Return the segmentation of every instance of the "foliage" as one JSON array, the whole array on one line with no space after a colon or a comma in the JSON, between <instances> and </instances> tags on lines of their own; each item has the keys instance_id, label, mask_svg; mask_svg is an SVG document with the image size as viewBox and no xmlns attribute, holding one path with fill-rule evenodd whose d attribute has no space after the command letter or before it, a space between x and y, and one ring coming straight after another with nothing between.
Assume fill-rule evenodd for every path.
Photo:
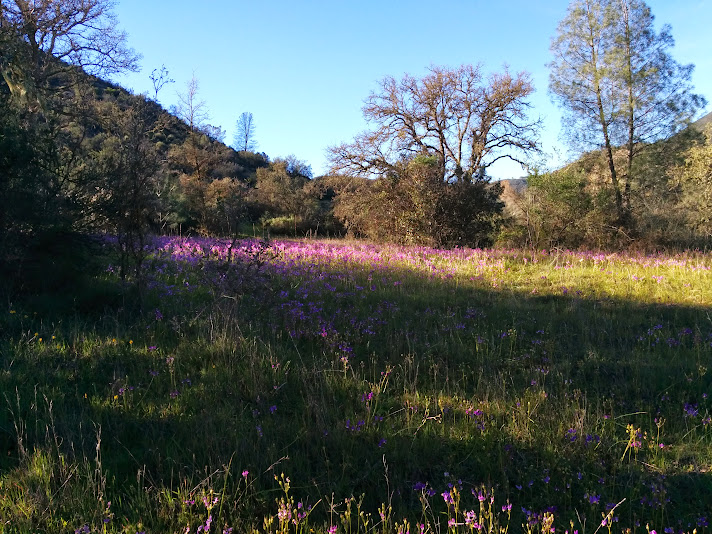
<instances>
[{"instance_id":1,"label":"foliage","mask_svg":"<svg viewBox=\"0 0 712 534\"><path fill-rule=\"evenodd\" d=\"M32 291L31 279L43 284L61 272L54 283L69 284L82 273L81 260L85 258L84 241L76 233L90 230L97 216L91 205L101 180L87 168L85 157L85 140L96 125L93 103L96 97L85 71L108 74L136 67L137 55L125 45L125 35L117 29L109 1L91 0L84 2L60 2L52 0L32 3L19 1L2 2L0 13L0 68L3 82L0 86L0 105L2 109L2 134L0 141L9 152L3 151L2 207L0 218L0 260L4 268L12 265L12 276L2 281ZM66 242L66 247L46 247L46 243L55 242L60 235Z\"/></svg>"},{"instance_id":2,"label":"foliage","mask_svg":"<svg viewBox=\"0 0 712 534\"><path fill-rule=\"evenodd\" d=\"M103 185L95 194L94 207L96 214L105 220L104 229L117 238L120 255L120 271L122 279L126 278L130 266L133 270L134 279L142 281L142 266L146 256L149 236L155 213L160 212L159 198L156 193L159 188L163 169L154 145L150 142L149 135L154 128L159 129L161 125L151 122L149 102L139 99L132 107L123 110L111 105L105 106L100 118L105 139L95 139L96 151L90 156L91 168Z\"/></svg>"},{"instance_id":3,"label":"foliage","mask_svg":"<svg viewBox=\"0 0 712 534\"><path fill-rule=\"evenodd\" d=\"M244 185L236 178L239 170L238 164L231 157L232 150L201 131L192 131L182 145L173 146L168 155L169 162L180 184L186 216L187 227L197 229L200 233L227 234L236 229L238 222L242 219L244 206L242 191Z\"/></svg>"},{"instance_id":4,"label":"foliage","mask_svg":"<svg viewBox=\"0 0 712 534\"><path fill-rule=\"evenodd\" d=\"M509 190L504 197L510 219L498 237L498 242L505 245L544 247L563 246L574 248L616 250L629 248L639 250L681 250L708 247L708 237L701 227L693 223L704 210L694 199L705 187L700 182L698 191L693 182L681 180L684 168L691 165L696 148L704 147L704 135L693 126L669 138L652 144L636 156L633 169L637 186L631 193L631 206L636 215L636 227L633 233L621 228L616 215L615 194L606 176L608 169L605 155L598 151L586 153L576 161L557 171L530 176L527 187L519 191ZM626 157L625 149L618 149L614 153L616 163L623 164Z\"/></svg>"},{"instance_id":5,"label":"foliage","mask_svg":"<svg viewBox=\"0 0 712 534\"><path fill-rule=\"evenodd\" d=\"M71 285L82 272L81 262L85 259L84 241L77 233L86 230L87 224L84 212L88 199L86 194L90 183L79 162L73 157L79 139L76 131L65 127L66 121L56 115L39 116L35 112L22 109L7 91L0 91L0 270L2 274L2 289L29 291L42 287ZM54 246L60 237L66 240L67 248Z\"/></svg>"},{"instance_id":6,"label":"foliage","mask_svg":"<svg viewBox=\"0 0 712 534\"><path fill-rule=\"evenodd\" d=\"M311 179L311 168L305 163L292 156L285 159L276 158L268 167L258 169L256 173L256 182L255 187L250 193L249 201L252 205L253 214L269 229L278 234L283 233L290 233L294 235L308 231L312 226L313 220L319 210L318 199L308 193L307 186Z\"/></svg>"},{"instance_id":7,"label":"foliage","mask_svg":"<svg viewBox=\"0 0 712 534\"><path fill-rule=\"evenodd\" d=\"M704 236L708 243L712 235L712 126L707 126L703 134L703 141L690 147L685 153L685 159L684 164L680 165L673 171L673 175L680 185L681 189L681 203L687 215L689 225L700 235Z\"/></svg>"},{"instance_id":8,"label":"foliage","mask_svg":"<svg viewBox=\"0 0 712 534\"><path fill-rule=\"evenodd\" d=\"M526 189L516 196L517 224L522 225L518 244L541 249L560 247L575 249L598 249L610 247L615 243L615 234L614 221L605 216L611 213L612 200L606 189L597 189L588 181L593 169L578 164L554 172L540 174L536 173L528 177Z\"/></svg>"},{"instance_id":9,"label":"foliage","mask_svg":"<svg viewBox=\"0 0 712 534\"><path fill-rule=\"evenodd\" d=\"M329 148L329 156L334 170L351 176L380 177L376 185L364 187L362 193L348 193L339 202L336 214L350 229L376 239L387 239L403 243L431 243L440 246L461 246L487 243L503 205L498 201L499 187L490 185L485 170L496 161L506 158L525 164L526 158L539 153L537 139L539 122L527 120L528 97L534 90L526 72L513 76L507 71L484 78L480 66L464 65L456 69L432 67L422 80L406 75L400 82L389 76L380 82L380 90L370 95L363 109L365 118L376 125L375 130L361 134L354 141Z\"/></svg>"},{"instance_id":10,"label":"foliage","mask_svg":"<svg viewBox=\"0 0 712 534\"><path fill-rule=\"evenodd\" d=\"M449 183L442 180L439 162L435 157L420 156L407 163L401 162L389 176L370 181L345 180L335 199L334 214L353 235L364 236L376 241L388 241L404 244L414 244L451 247L456 246L487 246L499 224L502 205L498 199L502 189L497 185L480 180Z\"/></svg>"},{"instance_id":11,"label":"foliage","mask_svg":"<svg viewBox=\"0 0 712 534\"><path fill-rule=\"evenodd\" d=\"M238 151L247 151L254 152L257 148L257 143L255 139L255 126L252 112L243 112L237 120L233 147Z\"/></svg>"}]
</instances>

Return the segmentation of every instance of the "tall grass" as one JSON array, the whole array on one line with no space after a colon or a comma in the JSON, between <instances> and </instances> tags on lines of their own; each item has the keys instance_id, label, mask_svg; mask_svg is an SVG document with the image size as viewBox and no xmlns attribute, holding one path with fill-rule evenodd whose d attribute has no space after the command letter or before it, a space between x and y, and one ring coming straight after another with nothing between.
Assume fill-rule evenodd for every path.
<instances>
[{"instance_id":1,"label":"tall grass","mask_svg":"<svg viewBox=\"0 0 712 534\"><path fill-rule=\"evenodd\" d=\"M440 250L319 242L245 240L234 249L217 240L161 240L145 269L147 294L137 307L110 265L90 293L9 302L1 313L0 370L0 532L311 532L388 532L613 531L706 531L712 508L712 420L710 414L712 387L712 258L703 255L637 256L552 251L492 250Z\"/></svg>"}]
</instances>

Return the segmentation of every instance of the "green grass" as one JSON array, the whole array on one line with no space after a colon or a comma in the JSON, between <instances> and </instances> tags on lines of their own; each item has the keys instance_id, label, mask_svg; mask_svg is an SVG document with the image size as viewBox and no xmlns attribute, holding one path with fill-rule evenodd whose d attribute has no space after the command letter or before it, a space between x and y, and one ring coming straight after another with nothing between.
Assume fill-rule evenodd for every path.
<instances>
[{"instance_id":1,"label":"green grass","mask_svg":"<svg viewBox=\"0 0 712 534\"><path fill-rule=\"evenodd\" d=\"M204 252L158 253L149 264L142 306L110 271L79 292L9 301L0 315L0 532L196 532L210 518L207 531L317 531L360 532L473 531L475 521L487 532L563 530L663 530L704 532L712 513L712 399L712 257L692 254L673 258L516 251L437 251L351 244L282 242L241 250L231 265L203 240Z\"/></svg>"}]
</instances>

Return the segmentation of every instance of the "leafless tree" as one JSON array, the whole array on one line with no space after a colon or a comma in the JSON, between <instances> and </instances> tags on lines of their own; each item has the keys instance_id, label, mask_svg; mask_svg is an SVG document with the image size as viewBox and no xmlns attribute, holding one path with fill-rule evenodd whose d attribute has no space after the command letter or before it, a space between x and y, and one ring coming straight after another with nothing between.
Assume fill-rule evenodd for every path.
<instances>
[{"instance_id":1,"label":"leafless tree","mask_svg":"<svg viewBox=\"0 0 712 534\"><path fill-rule=\"evenodd\" d=\"M200 131L209 119L209 114L207 108L207 104L198 98L199 88L199 83L197 78L194 73L192 77L186 84L186 89L184 93L178 93L178 104L174 110L177 116L189 125L191 132Z\"/></svg>"},{"instance_id":2,"label":"leafless tree","mask_svg":"<svg viewBox=\"0 0 712 534\"><path fill-rule=\"evenodd\" d=\"M486 169L496 161L505 158L526 164L528 157L539 152L538 137L540 121L528 119L527 115L530 105L526 99L534 90L528 73L520 73L514 76L507 71L483 77L480 66L464 65L454 69L431 66L428 74L421 79L406 75L400 81L388 76L380 82L380 89L369 96L363 109L365 118L376 125L375 129L358 135L354 141L329 148L328 153L333 171L356 175L384 175L394 171L398 162L422 154L436 155L440 161L443 180L454 182L484 180Z\"/></svg>"},{"instance_id":3,"label":"leafless tree","mask_svg":"<svg viewBox=\"0 0 712 534\"><path fill-rule=\"evenodd\" d=\"M91 75L111 75L119 72L138 70L139 55L126 45L126 35L118 27L111 0L1 0L0 5L0 66L3 78L16 101L34 106L51 82L54 90L71 81L66 75L78 66Z\"/></svg>"},{"instance_id":4,"label":"leafless tree","mask_svg":"<svg viewBox=\"0 0 712 534\"><path fill-rule=\"evenodd\" d=\"M158 95L161 90L164 86L168 84L175 83L175 80L171 79L168 71L163 64L160 69L154 69L149 77L152 82L154 90L154 100L158 101Z\"/></svg>"}]
</instances>

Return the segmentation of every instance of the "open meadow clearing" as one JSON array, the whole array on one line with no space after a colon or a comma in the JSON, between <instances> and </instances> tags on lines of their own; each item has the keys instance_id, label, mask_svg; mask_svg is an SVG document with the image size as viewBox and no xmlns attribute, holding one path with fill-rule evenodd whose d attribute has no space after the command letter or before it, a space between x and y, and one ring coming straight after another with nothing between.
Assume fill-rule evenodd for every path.
<instances>
[{"instance_id":1,"label":"open meadow clearing","mask_svg":"<svg viewBox=\"0 0 712 534\"><path fill-rule=\"evenodd\" d=\"M607 531L708 532L712 506L712 256L699 254L645 256L554 251L494 250L440 250L326 241L237 241L160 238L142 273L141 306L133 305L136 283L122 284L115 262L90 284L66 296L7 303L0 317L0 532L288 532L479 532Z\"/></svg>"}]
</instances>

